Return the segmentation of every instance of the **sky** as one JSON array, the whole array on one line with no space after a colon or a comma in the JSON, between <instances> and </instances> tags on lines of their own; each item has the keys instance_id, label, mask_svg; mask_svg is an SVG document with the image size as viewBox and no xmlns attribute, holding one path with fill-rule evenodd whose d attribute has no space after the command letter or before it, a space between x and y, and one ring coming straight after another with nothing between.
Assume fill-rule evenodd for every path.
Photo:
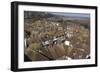
<instances>
[{"instance_id":1,"label":"sky","mask_svg":"<svg viewBox=\"0 0 100 73\"><path fill-rule=\"evenodd\" d=\"M57 15L67 16L78 17L83 17L90 18L90 14L86 13L64 13L58 12L60 13L56 12L51 13Z\"/></svg>"}]
</instances>

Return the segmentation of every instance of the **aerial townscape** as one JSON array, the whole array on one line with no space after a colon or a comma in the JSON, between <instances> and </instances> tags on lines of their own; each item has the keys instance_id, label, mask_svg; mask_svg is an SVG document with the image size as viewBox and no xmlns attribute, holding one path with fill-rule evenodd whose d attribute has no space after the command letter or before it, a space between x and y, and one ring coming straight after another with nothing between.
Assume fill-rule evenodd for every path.
<instances>
[{"instance_id":1,"label":"aerial townscape","mask_svg":"<svg viewBox=\"0 0 100 73\"><path fill-rule=\"evenodd\" d=\"M59 60L70 60L85 59L89 59L91 58L90 51L90 19L89 14L75 13L69 13L51 12L42 12L28 11L24 11L24 60L25 62L32 61L42 61Z\"/></svg>"}]
</instances>

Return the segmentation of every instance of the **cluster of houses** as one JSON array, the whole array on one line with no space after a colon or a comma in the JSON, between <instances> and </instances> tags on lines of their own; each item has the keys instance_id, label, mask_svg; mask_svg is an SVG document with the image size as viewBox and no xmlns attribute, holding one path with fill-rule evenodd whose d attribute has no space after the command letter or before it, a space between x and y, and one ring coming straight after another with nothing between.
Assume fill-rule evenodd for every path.
<instances>
[{"instance_id":1,"label":"cluster of houses","mask_svg":"<svg viewBox=\"0 0 100 73\"><path fill-rule=\"evenodd\" d=\"M73 30L72 26L66 26L66 29L64 29L60 23L56 22L51 22L44 20L44 23L43 25L45 25L43 29L43 27L42 24L39 26L41 27L39 27L40 33L38 33L38 36L40 37L38 37L44 47L49 45L52 44L58 44L63 43L67 41L71 42L69 40L67 40L73 36ZM41 21L38 21L39 25L41 22ZM42 30L40 30L41 29L42 27ZM44 30L44 31L43 32L43 30ZM43 22L43 21L42 21L42 22Z\"/></svg>"},{"instance_id":2,"label":"cluster of houses","mask_svg":"<svg viewBox=\"0 0 100 73\"><path fill-rule=\"evenodd\" d=\"M29 35L27 36L29 37L25 37L24 42L25 48L26 48L28 47L30 43L28 42L32 41L36 42L37 40L39 44L40 43L44 49L49 49L49 50L53 56L54 55L57 55L53 53L55 53L55 47L57 52L57 49L58 48L59 51L60 49L59 54L61 53L60 52L65 53L66 53L65 50L65 48L61 45L64 44L66 46L73 48L73 44L71 43L71 39L74 35L76 33L73 33L79 31L78 29L81 27L75 24L68 25L68 27L65 23L66 26L62 26L62 23L56 22L47 21L46 19L42 19L44 20L39 20L33 23L31 27L29 28L31 28L27 33L25 30L25 36ZM61 54L63 55L59 56L60 57L62 56L63 57L66 59L70 59L72 58L64 55L66 54ZM53 57L56 58L55 56ZM51 50L50 48L51 46ZM87 55L86 57L88 57Z\"/></svg>"}]
</instances>

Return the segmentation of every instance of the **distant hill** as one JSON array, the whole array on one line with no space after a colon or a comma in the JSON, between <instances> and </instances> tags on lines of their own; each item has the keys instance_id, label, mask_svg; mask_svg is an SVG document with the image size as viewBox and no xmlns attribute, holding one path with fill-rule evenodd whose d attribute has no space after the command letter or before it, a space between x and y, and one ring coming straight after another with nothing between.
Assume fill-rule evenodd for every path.
<instances>
[{"instance_id":1,"label":"distant hill","mask_svg":"<svg viewBox=\"0 0 100 73\"><path fill-rule=\"evenodd\" d=\"M24 14L24 18L30 18L28 19L33 18L47 18L55 16L46 12L37 12L29 11L25 11Z\"/></svg>"},{"instance_id":2,"label":"distant hill","mask_svg":"<svg viewBox=\"0 0 100 73\"><path fill-rule=\"evenodd\" d=\"M71 20L75 20L76 19L81 20L85 20L90 19L90 15L89 14L77 13L63 13L49 12L37 12L33 11L35 12L31 11L24 11L24 18L30 19L33 18L37 19L46 18L53 18L58 19Z\"/></svg>"}]
</instances>

